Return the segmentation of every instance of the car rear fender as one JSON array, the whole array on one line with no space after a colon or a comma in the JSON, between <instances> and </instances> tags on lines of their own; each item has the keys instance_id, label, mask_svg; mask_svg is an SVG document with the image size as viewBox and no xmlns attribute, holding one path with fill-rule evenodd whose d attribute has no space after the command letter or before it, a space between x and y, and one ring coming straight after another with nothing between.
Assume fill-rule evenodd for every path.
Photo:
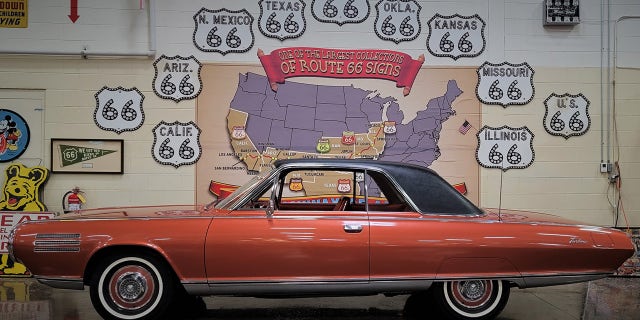
<instances>
[{"instance_id":1,"label":"car rear fender","mask_svg":"<svg viewBox=\"0 0 640 320\"><path fill-rule=\"evenodd\" d=\"M475 279L496 278L519 278L522 276L515 266L511 262L504 258L494 257L452 257L444 260L439 267L436 275L436 279L447 279L470 278L471 274Z\"/></svg>"}]
</instances>

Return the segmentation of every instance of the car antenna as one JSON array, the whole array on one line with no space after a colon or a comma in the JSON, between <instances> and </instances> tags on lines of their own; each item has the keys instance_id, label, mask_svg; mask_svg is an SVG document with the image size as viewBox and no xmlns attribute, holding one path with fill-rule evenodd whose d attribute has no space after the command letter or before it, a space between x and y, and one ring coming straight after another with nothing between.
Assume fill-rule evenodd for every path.
<instances>
[{"instance_id":1,"label":"car antenna","mask_svg":"<svg viewBox=\"0 0 640 320\"><path fill-rule=\"evenodd\" d=\"M501 172L500 179L500 187L499 198L498 217L498 221L502 222L501 217L501 207L502 199L503 181L503 176L504 170L502 167L500 171Z\"/></svg>"}]
</instances>

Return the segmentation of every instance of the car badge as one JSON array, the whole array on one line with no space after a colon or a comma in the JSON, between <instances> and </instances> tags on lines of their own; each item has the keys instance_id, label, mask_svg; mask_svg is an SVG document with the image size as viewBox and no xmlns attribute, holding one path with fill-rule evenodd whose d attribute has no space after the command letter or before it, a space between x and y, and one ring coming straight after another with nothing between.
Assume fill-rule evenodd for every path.
<instances>
[{"instance_id":1,"label":"car badge","mask_svg":"<svg viewBox=\"0 0 640 320\"><path fill-rule=\"evenodd\" d=\"M336 23L341 26L347 23L360 23L367 19L370 13L370 6L368 0L327 0L323 1L313 0L311 6L312 7L311 12L315 19L321 22L328 23Z\"/></svg>"},{"instance_id":2,"label":"car badge","mask_svg":"<svg viewBox=\"0 0 640 320\"><path fill-rule=\"evenodd\" d=\"M327 139L319 139L317 144L316 149L319 153L327 153L331 150L331 146L329 140Z\"/></svg>"},{"instance_id":3,"label":"car badge","mask_svg":"<svg viewBox=\"0 0 640 320\"><path fill-rule=\"evenodd\" d=\"M289 181L289 190L294 192L298 192L303 190L304 189L303 184L303 182L302 178L291 178Z\"/></svg>"},{"instance_id":4,"label":"car badge","mask_svg":"<svg viewBox=\"0 0 640 320\"><path fill-rule=\"evenodd\" d=\"M478 83L476 89L476 94L479 100L486 104L502 105L504 107L511 105L523 105L529 103L533 98L535 92L533 84L533 79L534 71L526 62L518 64L512 64L508 62L504 62L500 64L494 64L486 62L477 69L478 79Z\"/></svg>"},{"instance_id":5,"label":"car badge","mask_svg":"<svg viewBox=\"0 0 640 320\"><path fill-rule=\"evenodd\" d=\"M164 99L170 99L178 102L182 100L194 99L199 95L202 89L202 83L200 75L201 64L195 57L191 56L186 58L179 56L168 57L162 54L153 64L155 70L155 74L153 82L153 89L157 96Z\"/></svg>"},{"instance_id":6,"label":"car badge","mask_svg":"<svg viewBox=\"0 0 640 320\"><path fill-rule=\"evenodd\" d=\"M385 121L384 124L383 132L386 134L393 134L397 132L396 123L395 121Z\"/></svg>"},{"instance_id":7,"label":"car badge","mask_svg":"<svg viewBox=\"0 0 640 320\"><path fill-rule=\"evenodd\" d=\"M433 55L439 57L450 57L456 60L462 57L475 57L480 55L484 50L486 43L484 32L486 24L477 14L470 16L462 16L458 14L447 16L437 14L428 21L429 32L427 39L427 49Z\"/></svg>"},{"instance_id":8,"label":"car badge","mask_svg":"<svg viewBox=\"0 0 640 320\"><path fill-rule=\"evenodd\" d=\"M306 20L304 14L304 10L306 5L302 0L276 1L269 1L259 0L260 14L258 21L258 27L261 33L267 37L278 39L282 41L288 39L300 37L306 30Z\"/></svg>"},{"instance_id":9,"label":"car badge","mask_svg":"<svg viewBox=\"0 0 640 320\"><path fill-rule=\"evenodd\" d=\"M202 8L193 17L195 24L195 29L193 33L193 40L195 47L204 52L217 52L225 55L228 53L243 53L249 51L253 46L255 39L252 27L254 19L252 15L245 9L236 11L224 9L213 10Z\"/></svg>"},{"instance_id":10,"label":"car badge","mask_svg":"<svg viewBox=\"0 0 640 320\"><path fill-rule=\"evenodd\" d=\"M337 187L337 191L340 193L350 193L352 189L351 188L351 180L349 179L338 179Z\"/></svg>"},{"instance_id":11,"label":"car badge","mask_svg":"<svg viewBox=\"0 0 640 320\"><path fill-rule=\"evenodd\" d=\"M534 134L526 127L515 128L504 126L497 128L486 126L477 132L478 146L476 150L476 158L479 164L486 168L499 168L503 170L528 168L533 162L535 155L533 148L533 140Z\"/></svg>"},{"instance_id":12,"label":"car badge","mask_svg":"<svg viewBox=\"0 0 640 320\"><path fill-rule=\"evenodd\" d=\"M397 44L403 41L411 41L418 37L421 31L420 13L421 7L415 0L381 0L375 5L377 13L374 25L375 32L380 39L392 41Z\"/></svg>"},{"instance_id":13,"label":"car badge","mask_svg":"<svg viewBox=\"0 0 640 320\"><path fill-rule=\"evenodd\" d=\"M109 131L114 131L119 134L125 131L134 131L141 127L144 121L144 112L142 107L144 98L143 94L136 88L126 89L122 87L110 88L105 86L94 95L96 100L96 108L94 112L94 121L99 128Z\"/></svg>"},{"instance_id":14,"label":"car badge","mask_svg":"<svg viewBox=\"0 0 640 320\"><path fill-rule=\"evenodd\" d=\"M590 103L588 99L581 93L574 95L567 93L560 95L553 93L544 101L545 109L545 114L543 120L545 130L551 135L562 136L566 139L572 136L579 136L584 134L589 130L591 122L588 109Z\"/></svg>"},{"instance_id":15,"label":"car badge","mask_svg":"<svg viewBox=\"0 0 640 320\"><path fill-rule=\"evenodd\" d=\"M341 142L344 145L354 145L356 140L355 133L356 132L350 131L343 131Z\"/></svg>"},{"instance_id":16,"label":"car badge","mask_svg":"<svg viewBox=\"0 0 640 320\"><path fill-rule=\"evenodd\" d=\"M183 123L176 121L172 123L161 121L153 130L154 140L152 148L152 154L157 163L167 165L171 165L177 168L182 165L187 165L195 163L199 159L201 154L200 135L200 130L194 122Z\"/></svg>"}]
</instances>

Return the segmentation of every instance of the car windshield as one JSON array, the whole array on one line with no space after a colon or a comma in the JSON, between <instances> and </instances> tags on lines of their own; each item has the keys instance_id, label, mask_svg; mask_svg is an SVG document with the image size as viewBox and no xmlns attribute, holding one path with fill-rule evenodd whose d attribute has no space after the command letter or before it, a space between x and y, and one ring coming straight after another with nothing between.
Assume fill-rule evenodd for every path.
<instances>
[{"instance_id":1,"label":"car windshield","mask_svg":"<svg viewBox=\"0 0 640 320\"><path fill-rule=\"evenodd\" d=\"M252 189L266 178L272 173L272 170L264 170L255 176L249 181L237 189L235 191L225 198L214 201L215 207L216 209L220 209L225 207L231 202L235 199L241 197ZM209 204L208 207L209 207L213 204Z\"/></svg>"}]
</instances>

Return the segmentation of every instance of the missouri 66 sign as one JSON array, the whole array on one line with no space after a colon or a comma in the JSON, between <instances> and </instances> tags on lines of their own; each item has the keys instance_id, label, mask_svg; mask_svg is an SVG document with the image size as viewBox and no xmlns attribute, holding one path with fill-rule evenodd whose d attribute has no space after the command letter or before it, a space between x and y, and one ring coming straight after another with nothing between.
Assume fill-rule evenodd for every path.
<instances>
[{"instance_id":1,"label":"missouri 66 sign","mask_svg":"<svg viewBox=\"0 0 640 320\"><path fill-rule=\"evenodd\" d=\"M162 121L153 129L154 141L152 148L152 154L154 158L158 163L166 165L171 165L177 168L182 165L187 165L195 163L200 158L201 152L201 147L199 139L200 135L200 130L194 122L183 123L176 121L172 123Z\"/></svg>"},{"instance_id":2,"label":"missouri 66 sign","mask_svg":"<svg viewBox=\"0 0 640 320\"><path fill-rule=\"evenodd\" d=\"M533 148L533 134L527 127L513 128L506 126L496 128L485 126L477 132L478 146L476 152L476 158L479 164L486 168L499 168L505 170L526 168L533 163L535 154Z\"/></svg>"},{"instance_id":3,"label":"missouri 66 sign","mask_svg":"<svg viewBox=\"0 0 640 320\"><path fill-rule=\"evenodd\" d=\"M577 136L585 134L588 130L591 122L588 109L590 103L583 94L573 95L567 93L560 95L553 93L544 101L545 109L545 113L543 122L545 130L550 134L558 136L562 136L566 139L572 136Z\"/></svg>"},{"instance_id":4,"label":"missouri 66 sign","mask_svg":"<svg viewBox=\"0 0 640 320\"><path fill-rule=\"evenodd\" d=\"M509 105L523 105L528 103L533 99L534 93L533 80L534 70L526 62L518 64L512 64L508 62L504 62L500 64L494 64L486 62L477 69L478 81L476 92L478 99L485 104L497 104L505 107Z\"/></svg>"},{"instance_id":5,"label":"missouri 66 sign","mask_svg":"<svg viewBox=\"0 0 640 320\"><path fill-rule=\"evenodd\" d=\"M461 57L475 57L481 54L484 50L486 41L484 35L485 22L477 15L469 16L462 16L458 14L450 16L444 16L437 14L428 21L429 32L427 40L427 47L430 53L439 57L450 57L456 60Z\"/></svg>"},{"instance_id":6,"label":"missouri 66 sign","mask_svg":"<svg viewBox=\"0 0 640 320\"><path fill-rule=\"evenodd\" d=\"M155 70L155 74L153 82L153 89L156 94L163 99L170 99L176 101L196 98L201 91L202 85L200 75L201 65L199 61L192 56L186 58L178 56L169 57L162 55L153 63Z\"/></svg>"},{"instance_id":7,"label":"missouri 66 sign","mask_svg":"<svg viewBox=\"0 0 640 320\"><path fill-rule=\"evenodd\" d=\"M203 8L194 15L195 27L193 38L194 45L200 50L206 52L217 52L224 55L228 53L242 53L251 49L254 43L254 36L252 26L254 18L246 9L235 11L225 9L213 10Z\"/></svg>"},{"instance_id":8,"label":"missouri 66 sign","mask_svg":"<svg viewBox=\"0 0 640 320\"><path fill-rule=\"evenodd\" d=\"M125 131L134 131L141 127L144 120L144 113L142 107L144 96L137 88L126 89L122 87L110 88L105 86L95 94L96 104L96 108L94 112L94 120L97 126L104 130L117 132L119 134Z\"/></svg>"}]
</instances>

